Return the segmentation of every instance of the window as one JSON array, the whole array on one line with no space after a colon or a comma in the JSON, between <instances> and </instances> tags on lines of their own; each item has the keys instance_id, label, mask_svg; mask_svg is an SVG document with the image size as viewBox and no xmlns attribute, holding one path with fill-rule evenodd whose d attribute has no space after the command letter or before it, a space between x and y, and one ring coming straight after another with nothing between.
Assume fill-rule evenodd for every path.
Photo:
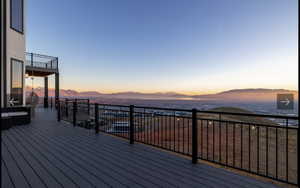
<instances>
[{"instance_id":1,"label":"window","mask_svg":"<svg viewBox=\"0 0 300 188\"><path fill-rule=\"evenodd\" d=\"M9 1L11 2L10 16L11 22L11 28L18 32L23 33L23 0L13 0Z\"/></svg>"},{"instance_id":2,"label":"window","mask_svg":"<svg viewBox=\"0 0 300 188\"><path fill-rule=\"evenodd\" d=\"M10 105L10 106L21 105L23 104L23 62L15 59L12 59L11 62L11 93L9 101Z\"/></svg>"}]
</instances>

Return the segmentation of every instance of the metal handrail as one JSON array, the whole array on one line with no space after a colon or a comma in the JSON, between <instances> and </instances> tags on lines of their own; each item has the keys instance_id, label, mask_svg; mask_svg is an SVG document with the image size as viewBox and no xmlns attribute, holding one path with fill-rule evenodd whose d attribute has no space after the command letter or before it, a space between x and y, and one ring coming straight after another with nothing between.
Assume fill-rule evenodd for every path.
<instances>
[{"instance_id":1,"label":"metal handrail","mask_svg":"<svg viewBox=\"0 0 300 188\"><path fill-rule=\"evenodd\" d=\"M270 115L262 114L221 112L215 111L203 111L194 109L190 110L170 108L150 107L127 105L99 104L90 104L88 99L83 99L77 104L80 99L73 99L71 100L60 100L58 104L63 108L58 108L58 120L70 121L75 126L82 126L82 117L87 124L86 128L95 128L95 133L103 132L128 139L131 144L138 142L185 155L192 157L192 162L196 164L199 159L244 171L254 174L294 185L299 185L300 177L299 153L300 147L300 128L298 122L298 116ZM239 116L260 117L251 119L235 119L231 116ZM280 123L272 122L271 118L285 121L284 126ZM162 114L157 112L154 110L163 110L173 112ZM176 112L190 112L186 115L176 114ZM204 117L205 112L207 114L215 114L215 116ZM279 169L285 169L285 174L280 174ZM109 108L104 107L119 107L119 109ZM296 122L289 120L297 120ZM291 174L298 174L295 176Z\"/></svg>"},{"instance_id":2,"label":"metal handrail","mask_svg":"<svg viewBox=\"0 0 300 188\"><path fill-rule=\"evenodd\" d=\"M58 70L58 57L54 57L46 55L31 53L26 52L25 55L26 59L25 62L26 66L37 68L42 68L47 69Z\"/></svg>"}]
</instances>

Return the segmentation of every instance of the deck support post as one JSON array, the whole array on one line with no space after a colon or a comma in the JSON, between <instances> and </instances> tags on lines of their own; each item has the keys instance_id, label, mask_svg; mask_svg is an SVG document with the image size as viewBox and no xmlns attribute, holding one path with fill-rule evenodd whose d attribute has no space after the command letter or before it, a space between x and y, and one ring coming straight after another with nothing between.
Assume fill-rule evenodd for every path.
<instances>
[{"instance_id":1,"label":"deck support post","mask_svg":"<svg viewBox=\"0 0 300 188\"><path fill-rule=\"evenodd\" d=\"M134 144L134 131L135 133L134 128L134 118L133 120L134 106L132 105L130 105L129 109L130 107L130 112L129 116L130 120L130 144Z\"/></svg>"},{"instance_id":2,"label":"deck support post","mask_svg":"<svg viewBox=\"0 0 300 188\"><path fill-rule=\"evenodd\" d=\"M55 73L55 105L57 109L57 105L59 100L59 73Z\"/></svg>"},{"instance_id":3,"label":"deck support post","mask_svg":"<svg viewBox=\"0 0 300 188\"><path fill-rule=\"evenodd\" d=\"M99 132L99 108L98 103L95 103L95 133L98 134Z\"/></svg>"},{"instance_id":4,"label":"deck support post","mask_svg":"<svg viewBox=\"0 0 300 188\"><path fill-rule=\"evenodd\" d=\"M196 109L192 109L192 163L195 164L197 163L198 157L198 133L197 116L197 111Z\"/></svg>"},{"instance_id":5,"label":"deck support post","mask_svg":"<svg viewBox=\"0 0 300 188\"><path fill-rule=\"evenodd\" d=\"M76 117L77 113L76 115L77 111L77 102L76 98L74 102L73 100L73 126L76 126L77 122L77 119Z\"/></svg>"},{"instance_id":6,"label":"deck support post","mask_svg":"<svg viewBox=\"0 0 300 188\"><path fill-rule=\"evenodd\" d=\"M44 77L44 108L48 108L49 104L48 106L48 77L46 77L48 76Z\"/></svg>"}]
</instances>

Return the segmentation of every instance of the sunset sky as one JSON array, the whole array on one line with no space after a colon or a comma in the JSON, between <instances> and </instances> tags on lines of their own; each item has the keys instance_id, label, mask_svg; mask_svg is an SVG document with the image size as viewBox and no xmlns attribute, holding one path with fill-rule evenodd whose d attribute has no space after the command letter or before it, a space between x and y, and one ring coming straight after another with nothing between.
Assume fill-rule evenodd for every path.
<instances>
[{"instance_id":1,"label":"sunset sky","mask_svg":"<svg viewBox=\"0 0 300 188\"><path fill-rule=\"evenodd\" d=\"M74 0L65 0L37 1L29 0L27 4L27 51L60 57L61 88L83 91L92 90L106 93L128 91L151 92L163 92L172 91L184 93L211 93L230 89L245 88L273 88L298 89L298 0ZM41 85L41 79L34 80L34 87ZM50 88L55 82L50 78ZM31 82L26 83L31 86Z\"/></svg>"}]
</instances>

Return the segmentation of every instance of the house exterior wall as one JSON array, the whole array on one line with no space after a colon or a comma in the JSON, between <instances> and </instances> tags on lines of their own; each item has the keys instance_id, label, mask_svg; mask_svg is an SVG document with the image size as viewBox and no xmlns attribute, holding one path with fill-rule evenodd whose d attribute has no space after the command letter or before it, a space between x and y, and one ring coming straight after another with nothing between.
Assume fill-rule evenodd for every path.
<instances>
[{"instance_id":1,"label":"house exterior wall","mask_svg":"<svg viewBox=\"0 0 300 188\"><path fill-rule=\"evenodd\" d=\"M0 71L1 71L0 75L1 75L0 79L1 83L0 82L1 92L1 109L4 105L4 69L3 71L4 65L4 58L5 60L4 53L4 28L6 28L6 26L4 22L4 13L5 15L4 8L4 4L6 0L1 0L0 5L1 8L0 13L0 37L1 41L0 46L1 44L0 59L0 63L1 61L0 67Z\"/></svg>"},{"instance_id":2,"label":"house exterior wall","mask_svg":"<svg viewBox=\"0 0 300 188\"><path fill-rule=\"evenodd\" d=\"M23 33L18 32L12 29L11 26L11 18L10 14L11 8L10 9L11 4L11 0L7 0L7 4L6 8L7 12L7 40L6 49L7 51L6 56L7 54L6 63L6 79L7 83L6 84L7 96L10 96L11 92L11 59L15 59L19 60L23 62L23 105L25 105L25 52L26 48L25 44L26 26L26 16L25 18L26 12L26 0L22 0L24 1L23 6L24 4L23 11ZM9 100L11 99L7 99L7 101Z\"/></svg>"}]
</instances>

